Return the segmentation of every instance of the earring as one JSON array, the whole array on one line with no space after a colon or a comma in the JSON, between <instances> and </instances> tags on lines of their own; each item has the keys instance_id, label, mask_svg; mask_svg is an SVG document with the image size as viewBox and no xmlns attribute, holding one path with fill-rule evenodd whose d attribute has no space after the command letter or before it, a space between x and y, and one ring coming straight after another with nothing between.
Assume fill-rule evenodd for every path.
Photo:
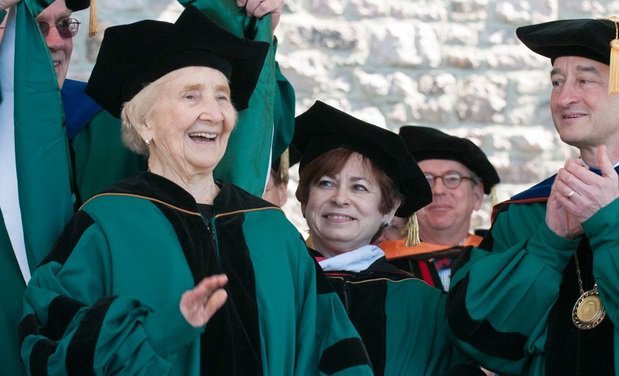
<instances>
[{"instance_id":1,"label":"earring","mask_svg":"<svg viewBox=\"0 0 619 376\"><path fill-rule=\"evenodd\" d=\"M144 141L147 147L150 145L150 139L145 139Z\"/></svg>"}]
</instances>

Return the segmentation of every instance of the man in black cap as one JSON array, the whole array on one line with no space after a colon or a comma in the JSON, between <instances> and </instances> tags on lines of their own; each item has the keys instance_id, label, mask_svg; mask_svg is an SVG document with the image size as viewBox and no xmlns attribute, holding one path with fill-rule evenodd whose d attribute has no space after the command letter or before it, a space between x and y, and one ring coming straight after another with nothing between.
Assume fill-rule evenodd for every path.
<instances>
[{"instance_id":1,"label":"man in black cap","mask_svg":"<svg viewBox=\"0 0 619 376\"><path fill-rule=\"evenodd\" d=\"M431 285L448 291L451 274L450 266L466 246L477 246L481 241L481 236L470 233L471 216L473 212L480 209L484 198L500 180L496 171L481 149L468 139L453 136L433 128L418 126L402 126L399 132L432 188L433 201L415 213L419 227L419 238L421 242L417 243L404 233L396 239L384 241L380 244L389 260L395 265L414 274Z\"/></svg>"},{"instance_id":2,"label":"man in black cap","mask_svg":"<svg viewBox=\"0 0 619 376\"><path fill-rule=\"evenodd\" d=\"M495 208L496 215L491 229L480 246L468 253L452 279L448 317L454 340L472 356L489 369L510 374L535 375L616 375L619 371L619 356L617 322L619 314L619 187L617 170L619 158L619 129L616 58L619 28L616 22L603 19L580 19L556 21L518 28L517 33L520 40L533 51L552 60L550 107L555 127L562 141L579 149L580 158L567 160L557 174Z\"/></svg>"}]
</instances>

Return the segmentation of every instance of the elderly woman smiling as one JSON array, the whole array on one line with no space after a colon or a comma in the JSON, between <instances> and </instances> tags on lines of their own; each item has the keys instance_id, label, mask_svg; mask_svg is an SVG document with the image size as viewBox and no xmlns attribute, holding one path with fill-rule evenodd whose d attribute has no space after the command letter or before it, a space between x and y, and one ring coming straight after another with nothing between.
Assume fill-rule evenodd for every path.
<instances>
[{"instance_id":1,"label":"elderly woman smiling","mask_svg":"<svg viewBox=\"0 0 619 376\"><path fill-rule=\"evenodd\" d=\"M299 185L296 194L307 222L315 256L345 304L349 316L361 335L370 356L376 375L441 375L447 372L457 375L484 375L478 368L467 364L468 360L450 344L445 336L445 293L434 288L389 264L378 246L371 244L390 221L398 208L408 216L431 201L431 191L425 177L407 150L403 140L397 134L362 121L321 102L316 102L309 110L297 118L293 144L301 154Z\"/></svg>"},{"instance_id":2,"label":"elderly woman smiling","mask_svg":"<svg viewBox=\"0 0 619 376\"><path fill-rule=\"evenodd\" d=\"M87 90L92 97L111 113L122 116L124 142L134 151L147 155L149 169L117 184L86 202L69 225L53 251L34 274L25 294L25 314L21 325L23 357L30 373L59 374L287 375L332 373L357 375L371 373L363 345L335 293L327 289L300 236L280 210L228 183L213 180L213 171L223 155L236 119L236 109L246 108L269 45L238 38L219 28L195 8L189 6L174 24L149 20L107 29Z\"/></svg>"}]
</instances>

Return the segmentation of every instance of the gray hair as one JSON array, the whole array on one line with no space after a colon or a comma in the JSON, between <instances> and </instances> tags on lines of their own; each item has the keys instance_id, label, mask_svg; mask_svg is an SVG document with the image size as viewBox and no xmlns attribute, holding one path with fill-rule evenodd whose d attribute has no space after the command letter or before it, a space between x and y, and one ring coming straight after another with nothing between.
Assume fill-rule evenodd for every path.
<instances>
[{"instance_id":1,"label":"gray hair","mask_svg":"<svg viewBox=\"0 0 619 376\"><path fill-rule=\"evenodd\" d=\"M175 70L148 84L133 97L129 101L124 103L120 116L122 124L121 135L123 144L132 151L138 154L149 157L149 149L145 139L144 141L136 128L140 126L146 126L147 121L152 118L155 112L155 105L157 100L161 94L163 86L168 82L176 78L179 73ZM235 116L234 123L236 128L236 123L238 114L235 109Z\"/></svg>"},{"instance_id":2,"label":"gray hair","mask_svg":"<svg viewBox=\"0 0 619 376\"><path fill-rule=\"evenodd\" d=\"M155 104L161 92L161 89L165 83L172 79L175 75L167 74L147 85L141 90L131 99L123 104L123 108L121 112L121 120L122 124L121 135L123 144L132 151L147 157L149 156L149 150L147 145L138 132L137 127L145 125L148 119L152 117L155 111Z\"/></svg>"}]
</instances>

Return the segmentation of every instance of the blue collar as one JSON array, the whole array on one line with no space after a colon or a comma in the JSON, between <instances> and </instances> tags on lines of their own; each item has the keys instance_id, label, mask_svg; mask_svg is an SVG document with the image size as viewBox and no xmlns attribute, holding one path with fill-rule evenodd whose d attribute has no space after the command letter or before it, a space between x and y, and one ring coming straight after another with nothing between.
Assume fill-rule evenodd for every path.
<instances>
[{"instance_id":1,"label":"blue collar","mask_svg":"<svg viewBox=\"0 0 619 376\"><path fill-rule=\"evenodd\" d=\"M68 137L71 138L77 134L84 126L90 122L95 115L101 111L101 107L84 92L86 86L85 82L66 79L61 90L62 99L65 113L65 120Z\"/></svg>"},{"instance_id":2,"label":"blue collar","mask_svg":"<svg viewBox=\"0 0 619 376\"><path fill-rule=\"evenodd\" d=\"M557 175L554 175L526 190L511 197L510 201L530 199L545 198L549 196L552 185ZM601 174L600 170L594 169L590 169L599 175ZM615 166L615 170L619 173L619 166Z\"/></svg>"}]
</instances>

